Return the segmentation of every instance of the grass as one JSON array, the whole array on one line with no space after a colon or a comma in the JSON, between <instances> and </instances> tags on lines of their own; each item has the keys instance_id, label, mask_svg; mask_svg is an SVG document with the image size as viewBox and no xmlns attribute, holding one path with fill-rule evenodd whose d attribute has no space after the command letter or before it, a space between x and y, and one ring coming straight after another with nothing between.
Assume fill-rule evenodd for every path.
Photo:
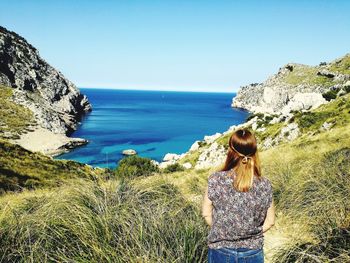
<instances>
[{"instance_id":1,"label":"grass","mask_svg":"<svg viewBox=\"0 0 350 263\"><path fill-rule=\"evenodd\" d=\"M337 99L326 104L324 104L317 108L311 111L307 112L297 112L294 116L293 121L297 122L303 133L313 131L318 131L324 122L333 123L337 127L342 127L350 122L350 93L345 95Z\"/></svg>"},{"instance_id":2,"label":"grass","mask_svg":"<svg viewBox=\"0 0 350 263\"><path fill-rule=\"evenodd\" d=\"M350 205L348 198L350 194L350 139L350 127L349 122L346 126L336 127L330 132L320 133L312 136L305 134L292 142L279 145L261 153L263 168L263 173L269 177L273 183L274 189L274 197L278 212L285 221L282 225L278 222L279 228L278 234L287 237L287 242L274 250L272 262L350 262L350 219L349 215ZM289 226L296 223L295 227Z\"/></svg>"},{"instance_id":3,"label":"grass","mask_svg":"<svg viewBox=\"0 0 350 263\"><path fill-rule=\"evenodd\" d=\"M287 84L296 85L302 84L315 85L329 87L337 83L333 81L333 79L323 76L321 76L317 75L318 69L314 67L308 66L302 66L298 65L294 67L293 71L292 71L284 76L283 81L287 83Z\"/></svg>"},{"instance_id":4,"label":"grass","mask_svg":"<svg viewBox=\"0 0 350 263\"><path fill-rule=\"evenodd\" d=\"M335 72L343 74L350 74L350 54L348 54L341 59L335 62L331 65L329 69L333 72Z\"/></svg>"},{"instance_id":5,"label":"grass","mask_svg":"<svg viewBox=\"0 0 350 263\"><path fill-rule=\"evenodd\" d=\"M320 69L319 67L315 67L302 65L296 65L291 72L285 75L283 80L288 84L295 85L305 84L310 85L314 85L326 87L330 87L338 83L338 81L336 81L331 78L324 76L317 75L317 73ZM334 73L350 75L350 56L348 53L346 56L333 62L328 65L321 67Z\"/></svg>"},{"instance_id":6,"label":"grass","mask_svg":"<svg viewBox=\"0 0 350 263\"><path fill-rule=\"evenodd\" d=\"M194 165L195 167L196 162L197 162L200 155L200 152L198 151L194 151L189 153L178 162L179 164L183 164L187 162L191 163L193 167Z\"/></svg>"},{"instance_id":7,"label":"grass","mask_svg":"<svg viewBox=\"0 0 350 263\"><path fill-rule=\"evenodd\" d=\"M169 174L157 173L151 176L141 176L131 180L119 180L114 179L93 181L81 179L69 180L59 187L51 189L25 190L21 193L6 194L0 197L0 224L2 231L1 248L4 261L40 261L109 262L206 262L206 237L208 229L200 215L200 204L208 175L219 167L212 167L211 169L178 171ZM261 152L263 174L273 182L275 199L277 210L277 227L265 235L267 262L326 262L332 260L336 262L347 262L349 258L347 250L349 222L348 213L350 205L347 199L349 193L349 172L350 124L333 128L333 132L324 132L312 136L305 134L291 142L277 146ZM339 175L344 176L339 181Z\"/></svg>"},{"instance_id":8,"label":"grass","mask_svg":"<svg viewBox=\"0 0 350 263\"><path fill-rule=\"evenodd\" d=\"M75 162L74 161L56 160L39 153L33 153L19 146L0 140L0 192L20 190L24 188L34 189L44 187L53 187L61 185L68 180L76 178L96 179L101 176L105 176L104 170L94 169L90 166Z\"/></svg>"},{"instance_id":9,"label":"grass","mask_svg":"<svg viewBox=\"0 0 350 263\"><path fill-rule=\"evenodd\" d=\"M114 181L104 186L99 185L95 182L81 180L50 191L18 194L9 198L5 198L0 201L1 212L0 223L2 234L0 241L0 261L9 262L53 262L185 262L204 262L206 257L206 234L208 230L203 222L198 209L184 198L176 187L172 184L159 181L154 185L145 189L138 189L129 181Z\"/></svg>"},{"instance_id":10,"label":"grass","mask_svg":"<svg viewBox=\"0 0 350 263\"><path fill-rule=\"evenodd\" d=\"M0 86L0 138L15 139L19 138L19 135L26 132L30 130L30 126L36 125L33 114L30 110L26 108L11 101L11 98L13 93L13 89L11 88Z\"/></svg>"},{"instance_id":11,"label":"grass","mask_svg":"<svg viewBox=\"0 0 350 263\"><path fill-rule=\"evenodd\" d=\"M207 249L206 238L209 230L200 215L201 203L208 176L220 167L199 170L191 169L181 171L177 169L168 173L152 170L150 174L137 173L137 176L107 176L105 170L95 170L88 166L69 161L56 161L42 155L30 152L1 140L0 151L1 186L6 190L22 190L21 192L3 193L0 197L0 262L181 262L206 262ZM297 122L302 132L298 138L290 142L286 142L260 152L263 175L269 178L273 184L277 215L276 226L265 235L266 262L350 262L350 174L350 93L307 113L297 112L291 121ZM278 135L284 123L270 124L264 120L265 131L256 133L259 141ZM199 151L195 151L183 158L180 163L189 162L194 165L199 156ZM334 123L331 130L322 132L318 129L325 121ZM220 144L227 145L230 133L215 140ZM142 171L139 166L137 161L138 172Z\"/></svg>"}]
</instances>

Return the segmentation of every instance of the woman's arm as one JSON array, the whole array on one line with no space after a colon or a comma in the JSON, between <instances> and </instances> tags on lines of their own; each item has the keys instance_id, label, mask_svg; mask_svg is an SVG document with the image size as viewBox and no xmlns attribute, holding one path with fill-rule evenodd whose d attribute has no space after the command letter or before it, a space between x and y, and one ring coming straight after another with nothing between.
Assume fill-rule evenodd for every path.
<instances>
[{"instance_id":1,"label":"woman's arm","mask_svg":"<svg viewBox=\"0 0 350 263\"><path fill-rule=\"evenodd\" d=\"M272 202L270 206L267 211L267 213L263 226L263 232L265 232L271 228L275 223L275 209L273 199Z\"/></svg>"},{"instance_id":2,"label":"woman's arm","mask_svg":"<svg viewBox=\"0 0 350 263\"><path fill-rule=\"evenodd\" d=\"M206 189L203 200L202 209L202 215L204 218L207 224L210 226L212 225L212 212L213 206L211 201L208 197L208 188L206 188Z\"/></svg>"}]
</instances>

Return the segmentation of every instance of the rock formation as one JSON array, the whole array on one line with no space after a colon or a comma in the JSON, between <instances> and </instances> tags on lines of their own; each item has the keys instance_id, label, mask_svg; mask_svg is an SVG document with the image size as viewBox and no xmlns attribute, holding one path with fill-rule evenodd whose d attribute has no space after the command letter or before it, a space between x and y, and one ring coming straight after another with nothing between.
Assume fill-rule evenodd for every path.
<instances>
[{"instance_id":1,"label":"rock formation","mask_svg":"<svg viewBox=\"0 0 350 263\"><path fill-rule=\"evenodd\" d=\"M350 72L345 68L350 58L349 54L330 63L323 63L315 67L299 64L290 63L281 68L278 73L272 76L262 83L256 83L241 87L237 92L237 96L233 98L232 107L242 108L255 113L280 113L285 115L294 110L307 110L318 107L320 105L327 102L322 94L330 90L337 88L341 88L346 86L346 82L350 80Z\"/></svg>"},{"instance_id":2,"label":"rock formation","mask_svg":"<svg viewBox=\"0 0 350 263\"><path fill-rule=\"evenodd\" d=\"M31 45L22 37L0 26L0 85L14 88L13 100L17 103L29 108L33 112L37 122L41 127L49 130L54 133L70 135L77 127L78 123L83 115L91 110L91 106L86 96L80 93L76 86L68 80L58 71L51 66L40 57L38 50Z\"/></svg>"},{"instance_id":3,"label":"rock formation","mask_svg":"<svg viewBox=\"0 0 350 263\"><path fill-rule=\"evenodd\" d=\"M136 150L132 149L126 149L122 151L122 154L125 155L133 155L137 154Z\"/></svg>"}]
</instances>

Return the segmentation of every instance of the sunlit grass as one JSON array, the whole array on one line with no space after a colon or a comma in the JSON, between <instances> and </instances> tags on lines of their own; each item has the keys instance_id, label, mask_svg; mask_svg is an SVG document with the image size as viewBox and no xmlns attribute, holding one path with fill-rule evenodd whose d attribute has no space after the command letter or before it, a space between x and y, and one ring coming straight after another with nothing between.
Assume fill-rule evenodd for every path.
<instances>
[{"instance_id":1,"label":"sunlit grass","mask_svg":"<svg viewBox=\"0 0 350 263\"><path fill-rule=\"evenodd\" d=\"M12 88L0 86L0 138L9 138L14 139L19 138L19 134L25 133L30 129L29 125L35 125L35 122L33 114L30 110L24 107L13 102L11 99L13 92Z\"/></svg>"}]
</instances>

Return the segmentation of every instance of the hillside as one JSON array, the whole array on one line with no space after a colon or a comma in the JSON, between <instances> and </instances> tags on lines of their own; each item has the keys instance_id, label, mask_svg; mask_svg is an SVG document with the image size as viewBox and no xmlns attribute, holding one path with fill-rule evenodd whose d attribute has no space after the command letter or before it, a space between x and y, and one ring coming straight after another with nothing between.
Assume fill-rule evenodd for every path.
<instances>
[{"instance_id":1,"label":"hillside","mask_svg":"<svg viewBox=\"0 0 350 263\"><path fill-rule=\"evenodd\" d=\"M0 138L10 139L12 143L18 144L28 150L39 152L49 155L55 155L66 152L75 147L81 145L86 144L88 140L67 137L78 127L79 122L86 113L90 112L92 107L85 95L81 94L75 85L64 77L62 73L55 69L40 57L38 50L31 45L21 36L0 26L0 98L4 107L0 109L2 118L0 125ZM22 120L21 125L17 126L20 120ZM15 129L9 127L14 124Z\"/></svg>"},{"instance_id":2,"label":"hillside","mask_svg":"<svg viewBox=\"0 0 350 263\"><path fill-rule=\"evenodd\" d=\"M277 74L270 77L263 83L256 83L241 87L238 92L236 97L233 99L232 106L243 108L255 113L259 113L282 114L286 115L291 111L315 108L324 103L328 100L333 98L338 93L342 93L348 87L350 87L350 53L329 63L323 62L316 66L311 66L293 63L290 63L280 68Z\"/></svg>"},{"instance_id":3,"label":"hillside","mask_svg":"<svg viewBox=\"0 0 350 263\"><path fill-rule=\"evenodd\" d=\"M348 199L350 192L350 91L345 86L325 102L314 109L293 110L286 115L253 113L244 124L230 127L226 133L209 136L193 145L189 151L166 169L157 170L142 158L127 162L116 171L96 170L90 167L67 161L55 161L39 153L32 153L1 140L0 167L2 171L2 182L10 182L12 174L20 184L20 192L7 192L0 195L0 227L2 235L0 242L0 262L24 261L95 262L160 262L206 262L207 247L206 238L209 229L200 215L201 203L208 176L221 167L231 132L240 127L246 127L254 131L257 136L263 175L272 180L277 211L277 225L265 235L266 262L350 262L350 203ZM17 123L14 128L24 120L13 119L7 123ZM192 167L182 168L183 163L190 163Z\"/></svg>"},{"instance_id":4,"label":"hillside","mask_svg":"<svg viewBox=\"0 0 350 263\"><path fill-rule=\"evenodd\" d=\"M0 86L11 87L14 89L13 98L16 103L24 106L32 111L36 120L40 126L55 133L60 133L69 134L76 129L79 120L85 113L91 110L91 106L86 96L80 93L76 86L63 76L59 71L55 69L40 57L38 50L28 43L24 38L13 32L9 31L3 27L0 27Z\"/></svg>"},{"instance_id":5,"label":"hillside","mask_svg":"<svg viewBox=\"0 0 350 263\"><path fill-rule=\"evenodd\" d=\"M1 211L0 224L4 232L1 246L5 261L30 257L35 261L45 255L53 260L60 261L67 260L101 262L111 261L124 262L155 262L161 257L164 261L205 262L207 229L200 215L200 206L208 175L220 166L203 169L191 169L166 173L156 173L150 176L142 176L129 180L111 179L103 181L77 180L73 183L68 182L50 190L25 191L15 194L7 194L0 197L0 207ZM328 130L320 131L310 126L310 130L292 141L279 144L261 152L262 171L273 183L277 212L277 224L265 237L267 262L349 262L350 234L349 202L350 186L350 123L340 121L349 118L349 93L323 106L317 112L331 111L344 101L346 106L338 111L339 123ZM56 236L60 237L58 243Z\"/></svg>"}]
</instances>

